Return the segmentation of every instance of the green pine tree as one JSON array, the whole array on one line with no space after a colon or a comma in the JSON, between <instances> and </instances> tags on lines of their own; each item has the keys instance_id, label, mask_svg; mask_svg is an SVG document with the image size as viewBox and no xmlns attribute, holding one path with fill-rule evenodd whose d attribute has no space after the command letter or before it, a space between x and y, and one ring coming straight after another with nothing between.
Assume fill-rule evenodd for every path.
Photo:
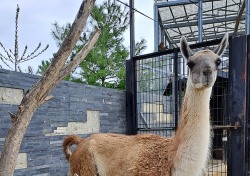
<instances>
[{"instance_id":1,"label":"green pine tree","mask_svg":"<svg viewBox=\"0 0 250 176\"><path fill-rule=\"evenodd\" d=\"M91 18L88 23L88 29L82 33L80 38L69 59L72 59L80 50L86 43L93 30L96 26L101 29L101 34L98 41L83 62L79 65L80 73L79 73L81 77L75 78L75 74L71 74L68 80L72 81L81 82L92 85L121 89L125 89L126 75L125 62L129 55L129 50L125 47L123 43L124 39L123 35L129 26L129 12L127 6L122 6L114 1L108 0L100 5L95 5L91 12ZM65 38L70 28L71 24L67 23L65 26L61 26L57 23L53 23L52 36L56 42L59 47ZM139 55L146 47L146 40L141 38L141 42L136 43L136 55Z\"/></svg>"}]
</instances>

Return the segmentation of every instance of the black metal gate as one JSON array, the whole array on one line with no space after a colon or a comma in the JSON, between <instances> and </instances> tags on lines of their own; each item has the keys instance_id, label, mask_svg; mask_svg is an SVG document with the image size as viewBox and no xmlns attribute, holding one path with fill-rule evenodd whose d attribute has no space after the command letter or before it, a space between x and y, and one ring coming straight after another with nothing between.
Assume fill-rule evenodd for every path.
<instances>
[{"instance_id":1,"label":"black metal gate","mask_svg":"<svg viewBox=\"0 0 250 176\"><path fill-rule=\"evenodd\" d=\"M246 123L245 127L246 129L245 133L246 153L245 158L246 172L248 176L250 175L250 38L248 35L247 40L247 46L246 44L247 50L247 72L246 76L247 78L246 95L246 118L245 123Z\"/></svg>"},{"instance_id":2,"label":"black metal gate","mask_svg":"<svg viewBox=\"0 0 250 176\"><path fill-rule=\"evenodd\" d=\"M249 89L250 79L250 64L247 60L246 56L250 57L249 47L250 39L243 35L242 37L230 38L230 43L228 49L222 57L222 66L218 72L218 76L214 86L210 105L213 136L211 158L208 165L207 171L204 171L204 175L224 175L241 176L248 174L248 165L250 158L249 149L250 151L250 143L248 138L250 123L249 117L250 101ZM145 133L152 133L164 136L169 136L174 135L178 122L180 108L186 85L187 73L186 61L181 57L179 49L170 49L168 50L135 57L127 62L127 124L128 134ZM211 49L219 44L221 40L214 40L207 42L201 43L190 46L194 51L205 47Z\"/></svg>"}]
</instances>

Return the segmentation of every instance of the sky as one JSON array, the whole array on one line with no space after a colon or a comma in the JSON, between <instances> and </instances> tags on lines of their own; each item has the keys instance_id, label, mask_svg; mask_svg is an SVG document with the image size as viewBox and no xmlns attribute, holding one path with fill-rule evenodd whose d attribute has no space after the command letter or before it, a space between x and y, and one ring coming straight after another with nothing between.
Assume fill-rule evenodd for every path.
<instances>
[{"instance_id":1,"label":"sky","mask_svg":"<svg viewBox=\"0 0 250 176\"><path fill-rule=\"evenodd\" d=\"M18 38L20 55L23 51L25 46L28 46L27 54L31 53L41 41L41 50L49 43L49 48L43 53L36 58L27 62L24 62L21 66L21 70L26 70L28 66L32 66L34 71L36 71L42 60L49 60L58 49L51 35L52 23L57 22L61 25L71 22L72 23L77 13L82 1L80 0L12 0L8 1L4 0L0 0L0 41L6 49L10 49L14 50L15 21L16 9L18 3L20 8L19 17ZM153 21L135 12L135 40L138 41L144 37L147 41L147 48L144 53L153 52L153 29L154 25ZM135 0L135 8L140 11L153 18L153 0ZM124 35L125 40L123 44L129 48L129 28ZM97 5L101 3L105 0L96 0ZM5 54L2 48L0 48L0 53L4 55ZM2 63L0 60L0 65L7 69ZM128 0L120 0L128 3Z\"/></svg>"}]
</instances>

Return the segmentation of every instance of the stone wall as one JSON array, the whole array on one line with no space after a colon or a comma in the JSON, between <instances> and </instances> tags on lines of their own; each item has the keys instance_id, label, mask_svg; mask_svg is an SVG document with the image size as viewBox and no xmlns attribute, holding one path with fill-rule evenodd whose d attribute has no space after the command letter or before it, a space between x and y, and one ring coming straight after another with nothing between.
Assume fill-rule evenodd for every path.
<instances>
[{"instance_id":1,"label":"stone wall","mask_svg":"<svg viewBox=\"0 0 250 176\"><path fill-rule=\"evenodd\" d=\"M31 122L27 129L25 136L22 143L14 176L45 176L50 175L57 176L66 176L68 172L68 164L62 152L61 144L64 136L71 134L79 134L83 137L89 136L90 134L102 132L107 133L111 132L118 133L126 133L126 127L125 91L123 91L92 86L82 84L63 81L60 85L55 88L51 94L53 98L39 108L34 114ZM2 150L5 138L10 127L11 123L8 112L15 113L25 92L32 87L32 85L38 81L39 76L9 71L0 69L0 149Z\"/></svg>"}]
</instances>

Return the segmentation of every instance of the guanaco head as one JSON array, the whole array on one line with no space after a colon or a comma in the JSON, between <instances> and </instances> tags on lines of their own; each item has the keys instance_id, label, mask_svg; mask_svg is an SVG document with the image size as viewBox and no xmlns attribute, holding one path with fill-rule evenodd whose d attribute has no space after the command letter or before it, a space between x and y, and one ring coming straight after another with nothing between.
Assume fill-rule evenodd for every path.
<instances>
[{"instance_id":1,"label":"guanaco head","mask_svg":"<svg viewBox=\"0 0 250 176\"><path fill-rule=\"evenodd\" d=\"M189 68L189 80L194 89L200 89L209 87L213 86L217 76L217 71L218 67L221 63L221 56L225 50L227 46L228 40L228 34L226 33L218 47L213 51L209 50L205 50L199 51L193 54L187 42L185 37L182 37L180 41L180 49L183 56L187 61L187 64Z\"/></svg>"}]
</instances>

